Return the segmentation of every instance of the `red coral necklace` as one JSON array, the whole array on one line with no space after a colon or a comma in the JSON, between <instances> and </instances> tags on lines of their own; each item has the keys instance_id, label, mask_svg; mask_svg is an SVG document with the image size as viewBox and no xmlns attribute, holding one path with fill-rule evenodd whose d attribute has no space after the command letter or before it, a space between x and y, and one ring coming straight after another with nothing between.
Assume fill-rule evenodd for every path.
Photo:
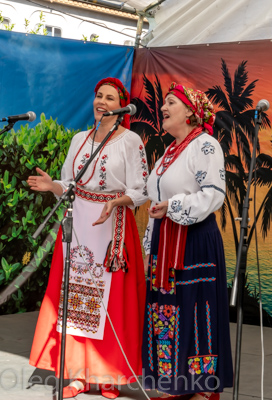
<instances>
[{"instance_id":1,"label":"red coral necklace","mask_svg":"<svg viewBox=\"0 0 272 400\"><path fill-rule=\"evenodd\" d=\"M159 176L163 175L169 167L178 157L183 150L188 146L191 141L203 131L202 127L196 127L191 131L179 145L173 144L176 142L175 141L170 145L164 154L160 163L157 169L156 170L156 174Z\"/></svg>"}]
</instances>

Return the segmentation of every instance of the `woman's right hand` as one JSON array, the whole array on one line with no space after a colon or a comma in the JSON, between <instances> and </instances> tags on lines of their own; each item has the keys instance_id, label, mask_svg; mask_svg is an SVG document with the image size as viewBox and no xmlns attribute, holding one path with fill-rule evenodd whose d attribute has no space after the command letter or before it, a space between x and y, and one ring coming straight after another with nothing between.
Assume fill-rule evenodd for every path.
<instances>
[{"instance_id":1,"label":"woman's right hand","mask_svg":"<svg viewBox=\"0 0 272 400\"><path fill-rule=\"evenodd\" d=\"M36 170L39 175L40 173L40 176L29 176L27 182L31 189L35 191L43 191L41 192L49 191L53 191L53 182L51 177L45 172L44 171L37 167Z\"/></svg>"},{"instance_id":2,"label":"woman's right hand","mask_svg":"<svg viewBox=\"0 0 272 400\"><path fill-rule=\"evenodd\" d=\"M159 219L163 218L166 214L168 209L168 200L166 201L164 201L158 204L158 203L149 209L148 208L148 212L151 218Z\"/></svg>"}]
</instances>

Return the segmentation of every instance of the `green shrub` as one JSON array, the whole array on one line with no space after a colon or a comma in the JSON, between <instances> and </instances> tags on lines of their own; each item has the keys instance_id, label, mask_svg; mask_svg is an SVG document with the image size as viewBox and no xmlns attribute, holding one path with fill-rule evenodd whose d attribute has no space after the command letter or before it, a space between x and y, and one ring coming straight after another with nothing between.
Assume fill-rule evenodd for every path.
<instances>
[{"instance_id":1,"label":"green shrub","mask_svg":"<svg viewBox=\"0 0 272 400\"><path fill-rule=\"evenodd\" d=\"M1 135L0 140L0 257L0 288L1 292L19 275L36 253L35 263L39 265L38 258L43 259L43 253L50 249L48 242L45 249L41 245L50 232L55 239L56 226L52 232L52 227L55 222L62 219L63 209L58 209L40 235L36 240L32 239L32 235L43 221L56 201L55 197L50 193L32 192L26 182L28 176L37 174L35 168L39 167L44 170L54 179L59 179L61 168L66 157L72 137L78 132L66 129L51 118L47 121L43 113L40 122L35 128L29 128L28 123L16 132L13 130ZM44 294L47 282L52 253L52 247L49 255L27 281L10 300L0 307L0 314L28 311L32 311L38 308Z\"/></svg>"}]
</instances>

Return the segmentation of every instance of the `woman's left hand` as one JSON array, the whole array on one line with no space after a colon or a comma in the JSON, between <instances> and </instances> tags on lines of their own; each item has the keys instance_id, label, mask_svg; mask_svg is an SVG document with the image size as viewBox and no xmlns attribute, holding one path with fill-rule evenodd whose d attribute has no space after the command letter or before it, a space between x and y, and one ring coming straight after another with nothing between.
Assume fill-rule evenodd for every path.
<instances>
[{"instance_id":1,"label":"woman's left hand","mask_svg":"<svg viewBox=\"0 0 272 400\"><path fill-rule=\"evenodd\" d=\"M110 216L114 207L113 202L111 200L106 203L105 204L103 208L100 216L97 221L96 221L91 225L93 226L101 224L103 224Z\"/></svg>"},{"instance_id":2,"label":"woman's left hand","mask_svg":"<svg viewBox=\"0 0 272 400\"><path fill-rule=\"evenodd\" d=\"M166 215L168 207L168 201L166 201L159 203L152 207L153 208L148 209L148 212L151 218L161 219L162 218Z\"/></svg>"}]
</instances>

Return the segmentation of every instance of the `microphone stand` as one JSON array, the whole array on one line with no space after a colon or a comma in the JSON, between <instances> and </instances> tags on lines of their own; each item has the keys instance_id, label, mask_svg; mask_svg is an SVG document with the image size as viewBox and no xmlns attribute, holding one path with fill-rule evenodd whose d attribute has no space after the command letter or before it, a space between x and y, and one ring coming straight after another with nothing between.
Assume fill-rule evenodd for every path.
<instances>
[{"instance_id":1,"label":"microphone stand","mask_svg":"<svg viewBox=\"0 0 272 400\"><path fill-rule=\"evenodd\" d=\"M60 363L59 394L58 399L63 400L63 382L65 354L66 337L67 310L69 286L70 262L70 244L72 241L73 217L72 216L73 204L72 204L75 199L75 195L73 191L76 187L76 184L86 171L88 167L103 146L108 140L112 134L119 126L123 119L123 115L119 115L119 116L111 129L80 171L60 198L43 222L32 236L35 240L39 235L53 214L62 203L67 200L69 201L69 205L67 209L67 216L64 217L61 223L63 234L62 242L66 242L66 255L64 269L64 287L62 324L61 351Z\"/></svg>"},{"instance_id":2,"label":"microphone stand","mask_svg":"<svg viewBox=\"0 0 272 400\"><path fill-rule=\"evenodd\" d=\"M4 133L12 129L16 121L12 122L8 122L10 123L4 127L0 132L0 136L3 132Z\"/></svg>"},{"instance_id":3,"label":"microphone stand","mask_svg":"<svg viewBox=\"0 0 272 400\"><path fill-rule=\"evenodd\" d=\"M247 250L248 252L248 238L247 234L248 226L248 215L249 203L252 199L249 198L251 182L256 159L256 153L258 138L258 133L261 123L261 112L255 111L255 133L253 149L248 178L248 183L246 195L244 200L241 218L237 218L235 219L241 221L239 243L237 253L236 267L233 284L230 301L230 306L235 306L237 300L237 321L236 344L235 366L234 371L233 400L238 400L240 367L242 334L243 314L244 290L246 278Z\"/></svg>"}]
</instances>

